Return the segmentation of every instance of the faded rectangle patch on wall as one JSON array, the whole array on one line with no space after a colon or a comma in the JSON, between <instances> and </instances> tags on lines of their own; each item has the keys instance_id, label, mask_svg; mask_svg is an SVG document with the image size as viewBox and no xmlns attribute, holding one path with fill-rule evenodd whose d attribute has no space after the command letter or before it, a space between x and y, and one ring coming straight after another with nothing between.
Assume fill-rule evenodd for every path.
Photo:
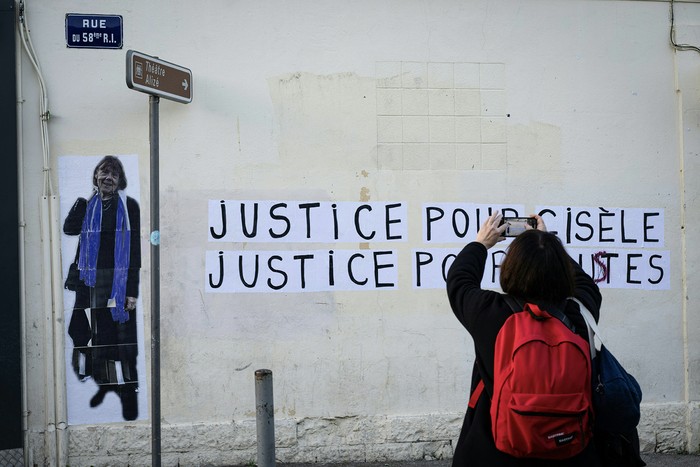
<instances>
[{"instance_id":1,"label":"faded rectangle patch on wall","mask_svg":"<svg viewBox=\"0 0 700 467\"><path fill-rule=\"evenodd\" d=\"M377 162L380 170L417 170L440 169L473 170L505 170L507 161L507 107L505 87L505 65L497 63L434 62L387 61L376 63Z\"/></svg>"}]
</instances>

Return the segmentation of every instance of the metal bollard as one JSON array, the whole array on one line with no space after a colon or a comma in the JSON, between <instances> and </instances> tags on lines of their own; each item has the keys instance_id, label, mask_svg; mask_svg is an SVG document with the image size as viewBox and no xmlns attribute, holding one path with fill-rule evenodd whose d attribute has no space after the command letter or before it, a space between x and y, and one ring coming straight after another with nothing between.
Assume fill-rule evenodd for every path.
<instances>
[{"instance_id":1,"label":"metal bollard","mask_svg":"<svg viewBox=\"0 0 700 467\"><path fill-rule=\"evenodd\" d=\"M272 378L272 371L267 369L260 369L255 371L256 420L257 436L257 467L275 467L275 444L274 421L273 387Z\"/></svg>"}]
</instances>

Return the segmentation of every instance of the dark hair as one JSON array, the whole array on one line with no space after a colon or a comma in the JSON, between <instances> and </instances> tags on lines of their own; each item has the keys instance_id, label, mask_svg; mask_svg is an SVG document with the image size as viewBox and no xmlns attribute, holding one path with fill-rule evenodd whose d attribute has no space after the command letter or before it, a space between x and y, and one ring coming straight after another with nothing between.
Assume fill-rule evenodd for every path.
<instances>
[{"instance_id":1,"label":"dark hair","mask_svg":"<svg viewBox=\"0 0 700 467\"><path fill-rule=\"evenodd\" d=\"M515 238L509 247L506 256L501 265L500 278L500 285L504 292L523 299L557 304L574 294L574 272L570 258L560 240L556 235L538 230L527 230Z\"/></svg>"},{"instance_id":2,"label":"dark hair","mask_svg":"<svg viewBox=\"0 0 700 467\"><path fill-rule=\"evenodd\" d=\"M116 157L111 155L107 155L97 164L94 170L93 175L93 186L97 187L97 174L100 169L107 167L117 172L119 176L118 190L124 190L127 186L127 181L124 169L122 164L120 160Z\"/></svg>"}]
</instances>

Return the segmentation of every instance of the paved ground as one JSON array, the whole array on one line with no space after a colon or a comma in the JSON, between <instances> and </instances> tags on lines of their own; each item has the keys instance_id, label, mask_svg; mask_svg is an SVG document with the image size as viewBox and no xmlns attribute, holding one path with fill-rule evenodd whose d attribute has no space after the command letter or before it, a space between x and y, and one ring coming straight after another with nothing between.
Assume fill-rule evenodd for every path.
<instances>
[{"instance_id":1,"label":"paved ground","mask_svg":"<svg viewBox=\"0 0 700 467\"><path fill-rule=\"evenodd\" d=\"M434 461L393 462L369 463L338 463L332 464L326 463L304 464L278 464L279 467L450 467L451 463L450 460L438 460ZM646 462L648 467L700 467L700 456L696 455L662 454L655 453L651 454L642 453L642 458Z\"/></svg>"}]
</instances>

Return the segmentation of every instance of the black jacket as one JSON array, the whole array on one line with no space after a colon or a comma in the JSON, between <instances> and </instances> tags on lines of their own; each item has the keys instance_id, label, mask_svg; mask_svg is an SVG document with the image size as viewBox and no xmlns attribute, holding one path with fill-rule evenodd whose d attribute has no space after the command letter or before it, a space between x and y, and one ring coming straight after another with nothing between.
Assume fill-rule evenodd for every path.
<instances>
[{"instance_id":1,"label":"black jacket","mask_svg":"<svg viewBox=\"0 0 700 467\"><path fill-rule=\"evenodd\" d=\"M131 231L129 270L127 275L126 292L126 297L139 297L139 274L141 266L140 227L140 209L137 201L127 195L126 202L126 208ZM115 239L114 226L116 215L116 210L112 209L109 214L104 213L97 267L103 270L114 270L114 245ZM64 222L63 230L66 235L80 235L88 203L85 198L78 198L69 212ZM76 295L75 308L87 308L93 306L89 296L89 288L80 281ZM112 280L110 275L107 280L110 290ZM77 264L79 252L76 252L75 261Z\"/></svg>"},{"instance_id":2,"label":"black jacket","mask_svg":"<svg viewBox=\"0 0 700 467\"><path fill-rule=\"evenodd\" d=\"M582 453L573 458L560 461L515 458L497 450L491 433L490 402L493 391L494 351L496 337L500 329L512 312L503 295L498 292L480 289L488 251L481 243L471 242L459 253L449 271L447 278L447 291L452 311L473 338L475 350L475 361L472 375L471 392L482 377L486 387L474 409L468 409L453 458L453 466L496 467L546 467L550 466L585 467L596 467L600 465L592 441ZM590 277L572 260L575 270L575 296L587 306L597 321L602 300L598 287ZM564 311L576 326L577 332L587 339L586 326L575 302L569 301Z\"/></svg>"}]
</instances>

